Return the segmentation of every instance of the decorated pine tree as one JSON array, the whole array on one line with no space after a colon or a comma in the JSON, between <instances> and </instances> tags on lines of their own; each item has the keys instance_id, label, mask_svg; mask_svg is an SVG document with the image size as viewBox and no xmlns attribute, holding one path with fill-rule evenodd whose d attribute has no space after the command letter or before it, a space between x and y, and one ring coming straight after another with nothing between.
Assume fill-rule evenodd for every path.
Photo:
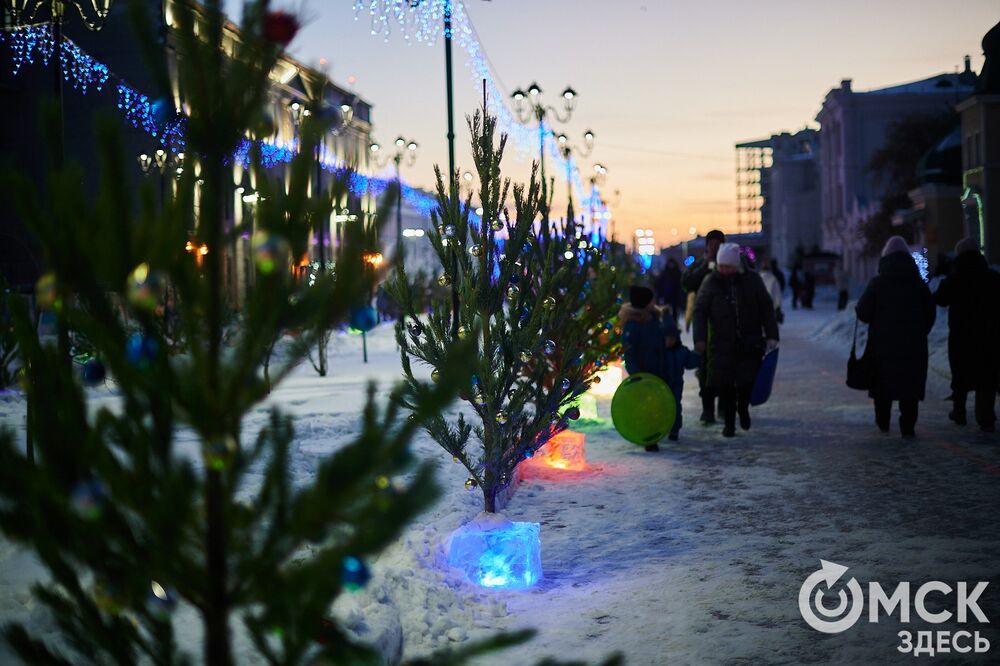
<instances>
[{"instance_id":1,"label":"decorated pine tree","mask_svg":"<svg viewBox=\"0 0 1000 666\"><path fill-rule=\"evenodd\" d=\"M82 191L81 166L58 166L41 192L15 172L4 173L5 192L43 247L49 272L39 284L39 299L76 338L86 340L97 367L81 376L58 347L40 338L24 301L10 297L10 311L33 413L35 456L32 462L10 431L0 432L0 527L7 538L34 551L49 575L33 592L53 618L62 640L41 639L32 626L5 626L5 638L26 663L203 663L222 666L234 663L233 634L237 621L263 663L373 663L377 655L326 618L339 593L365 585L368 561L437 495L428 464L416 464L407 446L413 432L445 406L457 389L456 370L443 362L436 386L410 382L378 402L371 388L354 438L318 464L314 478L293 485L290 476L294 421L276 407L260 432L246 432L244 420L268 394L261 361L281 327L296 328L300 335L279 366L270 368L270 384L278 386L317 344L317 337L347 319L352 307L365 300L377 278L365 256L370 250L361 231L348 231L335 257L336 271L305 285L292 279L291 261L305 252L314 223L330 213L332 194L308 191L316 144L326 123L319 107L304 125L298 152L283 178L262 166L260 141L251 141L244 158L260 193L253 238L255 277L235 327L229 319L223 257L241 231L224 226L224 198L233 196L232 163L238 148L260 131L267 80L280 46L266 38L267 3L247 4L241 41L223 46L223 18L217 1L201 12L184 2L174 5L179 57L178 83L188 114L182 120L186 167L159 211L148 188L137 198L123 175L127 162L116 126L104 125L99 132L101 186L95 194ZM117 404L93 409L84 384L106 374L115 383ZM200 659L191 635L178 636L176 622L180 615L199 619ZM175 328L183 333L183 355L165 336ZM464 366L460 348L450 358Z\"/></svg>"},{"instance_id":2,"label":"decorated pine tree","mask_svg":"<svg viewBox=\"0 0 1000 666\"><path fill-rule=\"evenodd\" d=\"M476 417L471 422L462 411L452 421L444 415L433 417L425 425L432 438L468 470L467 487L482 490L485 512L496 513L498 495L512 480L515 467L567 424L562 408L586 388L587 373L574 348L565 363L550 363L560 352L553 335L563 313L557 288L576 267L568 262L550 273L556 246L550 243L543 255L549 263L544 264L537 259L540 188L534 170L527 184L511 186L500 171L506 137L497 138L496 118L478 112L469 122L472 138L473 159L480 185L481 217L472 212L471 198L463 201L448 196L458 191L457 174L450 174L448 184L438 170L436 228L429 236L440 262L439 286L455 286L460 302L458 328L453 326L451 300L435 299L427 318L419 317L414 292L402 267L398 267L391 290L407 315L396 327L407 384L417 386L413 361L430 366L432 379L448 364L460 340L474 340L477 352L461 395Z\"/></svg>"}]
</instances>

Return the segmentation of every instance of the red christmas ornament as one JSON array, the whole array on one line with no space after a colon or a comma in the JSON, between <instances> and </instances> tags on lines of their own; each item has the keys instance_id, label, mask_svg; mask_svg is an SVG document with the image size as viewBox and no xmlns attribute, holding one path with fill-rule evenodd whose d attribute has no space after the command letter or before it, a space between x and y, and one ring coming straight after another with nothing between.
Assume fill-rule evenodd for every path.
<instances>
[{"instance_id":1,"label":"red christmas ornament","mask_svg":"<svg viewBox=\"0 0 1000 666\"><path fill-rule=\"evenodd\" d=\"M300 26L298 21L295 16L287 12L281 11L270 11L265 16L263 33L266 40L284 47L287 46L295 36Z\"/></svg>"}]
</instances>

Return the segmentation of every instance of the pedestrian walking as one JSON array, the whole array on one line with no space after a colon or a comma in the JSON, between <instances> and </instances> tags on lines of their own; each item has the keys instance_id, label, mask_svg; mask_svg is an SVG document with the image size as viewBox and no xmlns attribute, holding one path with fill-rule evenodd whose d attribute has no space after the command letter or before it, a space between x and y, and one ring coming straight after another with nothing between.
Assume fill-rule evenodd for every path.
<instances>
[{"instance_id":1,"label":"pedestrian walking","mask_svg":"<svg viewBox=\"0 0 1000 666\"><path fill-rule=\"evenodd\" d=\"M660 310L653 302L653 292L645 287L632 285L629 292L629 302L622 306L619 315L623 331L622 342L625 367L629 374L648 372L660 377L668 386L675 400L677 414L668 438L677 442L682 424L682 396L685 370L699 368L701 357L681 344L679 331L675 320L671 314ZM657 443L645 446L647 451L659 451Z\"/></svg>"},{"instance_id":2,"label":"pedestrian walking","mask_svg":"<svg viewBox=\"0 0 1000 666\"><path fill-rule=\"evenodd\" d=\"M761 261L762 268L759 270L759 274L766 288L774 306L776 322L780 324L783 323L784 317L781 307L782 303L782 288L777 278L773 272L772 263L767 261Z\"/></svg>"},{"instance_id":3,"label":"pedestrian walking","mask_svg":"<svg viewBox=\"0 0 1000 666\"><path fill-rule=\"evenodd\" d=\"M914 438L919 402L924 399L928 362L927 336L934 323L936 312L931 293L923 280L903 238L893 235L885 245L879 263L878 274L870 280L856 306L857 319L869 325L867 345L865 355L871 357L872 371L870 395L874 402L876 424L882 432L889 432L892 403L897 400L899 408L899 429L905 439Z\"/></svg>"},{"instance_id":4,"label":"pedestrian walking","mask_svg":"<svg viewBox=\"0 0 1000 666\"><path fill-rule=\"evenodd\" d=\"M668 307L676 322L683 312L684 294L681 285L682 274L678 262L672 257L667 260L664 268L657 277L655 285L657 302Z\"/></svg>"},{"instance_id":5,"label":"pedestrian walking","mask_svg":"<svg viewBox=\"0 0 1000 666\"><path fill-rule=\"evenodd\" d=\"M802 269L800 263L793 266L789 281L789 286L791 290L792 302L792 306L793 310L798 308L803 295L803 289L804 285L802 275Z\"/></svg>"},{"instance_id":6,"label":"pedestrian walking","mask_svg":"<svg viewBox=\"0 0 1000 666\"><path fill-rule=\"evenodd\" d=\"M708 352L706 384L718 393L720 410L724 420L723 436L734 437L737 411L741 428L748 430L751 424L749 411L750 393L764 354L777 346L779 337L772 300L759 274L743 268L738 245L726 242L718 249L716 269L707 277L699 290L694 312L694 339L696 353Z\"/></svg>"},{"instance_id":7,"label":"pedestrian walking","mask_svg":"<svg viewBox=\"0 0 1000 666\"><path fill-rule=\"evenodd\" d=\"M996 392L1000 370L1000 274L990 269L976 242L966 237L956 245L951 274L943 280L934 295L935 304L949 309L948 316L949 332L948 345L953 407L948 417L958 425L967 425L966 406L968 392L975 392L974 414L979 427L985 432L995 432L996 417L995 410Z\"/></svg>"},{"instance_id":8,"label":"pedestrian walking","mask_svg":"<svg viewBox=\"0 0 1000 666\"><path fill-rule=\"evenodd\" d=\"M838 299L837 310L840 311L846 309L849 297L849 276L842 264L838 264L835 269L834 274L835 286L838 293Z\"/></svg>"},{"instance_id":9,"label":"pedestrian walking","mask_svg":"<svg viewBox=\"0 0 1000 666\"><path fill-rule=\"evenodd\" d=\"M687 295L686 324L689 328L693 320L696 298L702 284L706 278L712 274L716 267L716 256L721 244L725 243L725 236L720 230L712 230L705 236L705 246L703 256L689 267L682 276L682 286ZM699 392L702 402L702 410L700 421L702 425L710 425L716 423L716 403L717 393L706 381L708 358L710 352L702 353L702 360L697 375L699 386Z\"/></svg>"}]
</instances>

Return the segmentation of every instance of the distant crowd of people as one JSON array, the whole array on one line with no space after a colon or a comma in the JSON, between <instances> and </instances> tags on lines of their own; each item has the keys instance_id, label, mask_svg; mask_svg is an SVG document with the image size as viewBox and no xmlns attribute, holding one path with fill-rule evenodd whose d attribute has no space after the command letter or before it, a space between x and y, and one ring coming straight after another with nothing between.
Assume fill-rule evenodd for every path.
<instances>
[{"instance_id":1,"label":"distant crowd of people","mask_svg":"<svg viewBox=\"0 0 1000 666\"><path fill-rule=\"evenodd\" d=\"M787 281L776 260L761 258L756 264L715 229L707 234L703 255L683 272L675 259L670 258L651 286L635 285L630 288L629 301L622 309L624 359L628 373L652 372L666 380L677 400L678 416L670 438L676 440L681 426L680 407L684 368L696 367L702 408L700 422L707 426L723 420L723 436L734 437L737 421L743 430L750 429L750 392L765 354L778 346L784 289L790 288L792 308L812 309L817 277L797 263ZM952 409L949 416L957 425L966 425L968 394L975 393L974 417L983 432L995 432L995 403L1000 377L1000 274L990 269L976 242L966 238L957 245L947 275L932 295L902 237L892 237L884 246L877 275L868 283L856 306L857 320L868 324L868 339L864 356L869 396L874 400L876 426L883 432L889 432L893 401L898 404L900 434L907 439L914 437L919 402L924 399L928 365L928 336L935 320L936 306L949 307L949 358L952 376ZM849 297L849 274L840 266L834 272L838 311L847 308ZM680 323L693 332L694 350L689 350L680 343Z\"/></svg>"}]
</instances>

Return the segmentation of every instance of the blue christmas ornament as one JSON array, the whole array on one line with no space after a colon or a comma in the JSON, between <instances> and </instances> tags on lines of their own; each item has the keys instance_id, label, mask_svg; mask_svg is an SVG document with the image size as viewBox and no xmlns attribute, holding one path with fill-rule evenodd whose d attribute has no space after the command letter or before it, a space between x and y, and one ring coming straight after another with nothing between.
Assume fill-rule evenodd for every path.
<instances>
[{"instance_id":1,"label":"blue christmas ornament","mask_svg":"<svg viewBox=\"0 0 1000 666\"><path fill-rule=\"evenodd\" d=\"M94 386L103 382L106 377L106 371L104 365L96 358L91 357L83 364L81 372L81 379L84 385L89 386Z\"/></svg>"},{"instance_id":2,"label":"blue christmas ornament","mask_svg":"<svg viewBox=\"0 0 1000 666\"><path fill-rule=\"evenodd\" d=\"M373 329L376 325L378 321L378 314L375 308L368 306L361 306L352 308L350 316L350 327L355 330L361 332L367 332Z\"/></svg>"},{"instance_id":3,"label":"blue christmas ornament","mask_svg":"<svg viewBox=\"0 0 1000 666\"><path fill-rule=\"evenodd\" d=\"M94 479L87 479L77 483L72 490L70 496L70 505L74 512L81 518L88 521L97 520L101 516L107 497L106 489L101 481Z\"/></svg>"},{"instance_id":4,"label":"blue christmas ornament","mask_svg":"<svg viewBox=\"0 0 1000 666\"><path fill-rule=\"evenodd\" d=\"M530 241L525 241L522 247L523 253L527 253L531 252L532 248Z\"/></svg>"},{"instance_id":5,"label":"blue christmas ornament","mask_svg":"<svg viewBox=\"0 0 1000 666\"><path fill-rule=\"evenodd\" d=\"M155 124L160 127L164 126L174 117L174 108L172 103L166 98L158 98L150 104L150 114Z\"/></svg>"},{"instance_id":6,"label":"blue christmas ornament","mask_svg":"<svg viewBox=\"0 0 1000 666\"><path fill-rule=\"evenodd\" d=\"M127 359L130 364L141 369L145 369L149 367L156 356L158 351L158 342L153 338L139 333L135 333L127 340L125 350Z\"/></svg>"},{"instance_id":7,"label":"blue christmas ornament","mask_svg":"<svg viewBox=\"0 0 1000 666\"><path fill-rule=\"evenodd\" d=\"M519 274L515 272L516 273L512 273L509 280L511 284L516 284L518 283L520 279L520 275Z\"/></svg>"},{"instance_id":8,"label":"blue christmas ornament","mask_svg":"<svg viewBox=\"0 0 1000 666\"><path fill-rule=\"evenodd\" d=\"M347 590L356 591L364 587L370 579L371 575L369 570L365 564L359 558L352 556L346 556L342 562L341 579L343 585Z\"/></svg>"}]
</instances>

